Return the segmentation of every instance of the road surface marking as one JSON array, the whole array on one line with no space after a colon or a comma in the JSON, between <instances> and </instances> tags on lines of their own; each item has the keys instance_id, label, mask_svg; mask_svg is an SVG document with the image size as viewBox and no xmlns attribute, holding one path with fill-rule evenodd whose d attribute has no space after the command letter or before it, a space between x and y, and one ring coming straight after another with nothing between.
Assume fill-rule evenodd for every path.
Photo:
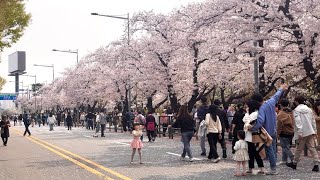
<instances>
[{"instance_id":1,"label":"road surface marking","mask_svg":"<svg viewBox=\"0 0 320 180\"><path fill-rule=\"evenodd\" d=\"M126 180L132 180L128 177L126 177L126 176L116 172L97 163L93 161L87 159L79 155L73 153L69 151L62 148L56 146L45 141L39 139L33 136L30 136L30 138L31 138L42 143L52 147L63 152L81 160L97 167L115 176L116 176L121 179ZM14 130L19 132L21 134L19 131L14 129Z\"/></svg>"},{"instance_id":2,"label":"road surface marking","mask_svg":"<svg viewBox=\"0 0 320 180\"><path fill-rule=\"evenodd\" d=\"M52 148L41 143L37 141L33 138L29 136L29 137L26 138L33 142L37 144L54 153L72 162L77 165L94 174L100 177L100 178L105 177L105 179L112 180L114 180L113 179L92 168L72 158ZM17 134L22 135L23 135L22 133L14 129Z\"/></svg>"},{"instance_id":3,"label":"road surface marking","mask_svg":"<svg viewBox=\"0 0 320 180\"><path fill-rule=\"evenodd\" d=\"M116 144L125 145L130 145L130 143L117 142L116 143Z\"/></svg>"},{"instance_id":4,"label":"road surface marking","mask_svg":"<svg viewBox=\"0 0 320 180\"><path fill-rule=\"evenodd\" d=\"M83 135L83 137L89 138L93 138L93 136Z\"/></svg>"},{"instance_id":5,"label":"road surface marking","mask_svg":"<svg viewBox=\"0 0 320 180\"><path fill-rule=\"evenodd\" d=\"M165 152L168 154L181 157L181 154L172 153L170 152ZM193 158L195 160L200 160L198 161L203 160L205 159ZM186 157L188 157L187 155Z\"/></svg>"}]
</instances>

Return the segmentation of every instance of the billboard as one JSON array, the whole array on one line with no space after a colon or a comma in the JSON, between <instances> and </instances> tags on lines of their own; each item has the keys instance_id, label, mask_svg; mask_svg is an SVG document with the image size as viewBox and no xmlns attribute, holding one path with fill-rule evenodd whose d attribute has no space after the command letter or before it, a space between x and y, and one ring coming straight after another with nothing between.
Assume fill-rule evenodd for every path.
<instances>
[{"instance_id":1,"label":"billboard","mask_svg":"<svg viewBox=\"0 0 320 180\"><path fill-rule=\"evenodd\" d=\"M22 74L26 69L26 53L23 51L18 51L10 55L9 56L9 65L8 69L10 74L17 74L15 73Z\"/></svg>"}]
</instances>

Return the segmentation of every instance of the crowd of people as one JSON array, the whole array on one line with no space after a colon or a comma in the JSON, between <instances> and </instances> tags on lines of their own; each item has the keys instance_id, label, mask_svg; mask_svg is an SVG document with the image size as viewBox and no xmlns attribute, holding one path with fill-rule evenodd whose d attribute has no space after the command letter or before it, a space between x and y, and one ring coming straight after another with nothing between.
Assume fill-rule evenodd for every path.
<instances>
[{"instance_id":1,"label":"crowd of people","mask_svg":"<svg viewBox=\"0 0 320 180\"><path fill-rule=\"evenodd\" d=\"M287 89L287 85L283 84L275 94L269 99L265 101L263 97L258 93L254 93L245 103L235 106L231 105L228 110L221 108L221 102L216 99L211 105L206 97L201 99L201 104L196 106L190 113L187 105L182 105L177 113L174 115L170 109L159 114L153 110L146 113L144 111L130 112L125 113L123 117L118 111L112 113L108 113L103 109L96 113L89 111L87 113L81 112L79 116L80 126L84 127L88 130L96 130L94 136L98 138L98 132L101 132L101 137L105 137L106 125L121 126L124 132L129 131L133 134L133 140L131 144L132 151L131 162L132 164L136 151L138 151L140 163L142 164L141 150L143 147L143 130L145 130L148 138L148 142L155 142L158 132L165 136L168 130L179 129L181 133L181 141L183 145L181 160L185 161L187 156L190 162L194 161L194 157L191 149L191 139L195 136L200 142L201 156L205 156L210 161L217 164L223 158L227 158L226 134L232 142L232 149L233 159L237 162L235 176L245 176L254 172L255 160L258 166L258 174L278 175L277 166L282 165L286 165L295 170L301 158L301 154L305 147L310 151L313 159L313 166L312 171L319 172L319 157L316 149L317 143L317 135L316 120L320 120L320 101L316 101L314 110L307 106L306 99L302 96L296 96L292 102L285 98L282 98L283 92ZM34 124L45 125L49 125L49 131L54 131L54 125L60 126L62 121L69 131L76 125L76 114L71 112L54 114L51 112L31 115L26 112L17 116L9 118L3 115L0 123L1 129L1 135L4 145L7 145L9 135L10 119L14 121L14 125L23 122L25 127L24 135L31 134L29 126ZM282 150L281 161L277 162L277 142L279 142ZM265 171L264 159L268 159L270 166L270 171ZM294 153L291 149L292 142L296 142L296 149ZM222 150L221 155L217 150L218 142ZM206 149L206 141L208 142L209 150Z\"/></svg>"}]
</instances>

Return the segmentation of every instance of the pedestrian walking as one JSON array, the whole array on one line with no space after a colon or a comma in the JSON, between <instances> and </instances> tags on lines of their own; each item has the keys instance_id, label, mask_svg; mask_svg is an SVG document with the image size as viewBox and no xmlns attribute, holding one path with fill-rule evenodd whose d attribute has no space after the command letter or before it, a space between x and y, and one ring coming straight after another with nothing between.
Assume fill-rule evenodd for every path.
<instances>
[{"instance_id":1,"label":"pedestrian walking","mask_svg":"<svg viewBox=\"0 0 320 180\"><path fill-rule=\"evenodd\" d=\"M238 137L238 131L243 130L244 126L244 124L243 119L246 113L246 112L242 104L239 104L238 103L236 112L234 114L233 119L231 123L231 131L233 136L232 141L232 153L234 154L235 152L233 148L234 147L236 142L239 140Z\"/></svg>"},{"instance_id":2,"label":"pedestrian walking","mask_svg":"<svg viewBox=\"0 0 320 180\"><path fill-rule=\"evenodd\" d=\"M229 133L229 124L227 114L225 110L220 108L219 108L218 113L219 118L221 123L222 128L221 137L218 141L221 146L222 150L222 156L223 158L227 158L227 151L225 137L225 132ZM216 106L220 107L221 105L221 101L219 99L217 99L213 101Z\"/></svg>"},{"instance_id":3,"label":"pedestrian walking","mask_svg":"<svg viewBox=\"0 0 320 180\"><path fill-rule=\"evenodd\" d=\"M31 122L30 118L26 111L25 111L23 116L23 120L25 128L24 136L25 136L27 132L28 133L30 137L31 133L29 129L29 127L31 123Z\"/></svg>"},{"instance_id":4,"label":"pedestrian walking","mask_svg":"<svg viewBox=\"0 0 320 180\"><path fill-rule=\"evenodd\" d=\"M105 137L104 133L106 128L107 118L106 113L105 115L105 110L101 110L100 114L99 115L100 122L101 128L101 137Z\"/></svg>"},{"instance_id":5,"label":"pedestrian walking","mask_svg":"<svg viewBox=\"0 0 320 180\"><path fill-rule=\"evenodd\" d=\"M0 121L1 132L1 136L3 143L4 146L7 146L9 135L9 127L11 127L10 125L10 121L8 120L6 116L2 116L1 123Z\"/></svg>"},{"instance_id":6,"label":"pedestrian walking","mask_svg":"<svg viewBox=\"0 0 320 180\"><path fill-rule=\"evenodd\" d=\"M96 121L95 126L96 124L95 131L95 135L94 133L93 137L98 137L98 132L99 134L101 124L100 123L100 116L99 113L96 117Z\"/></svg>"},{"instance_id":7,"label":"pedestrian walking","mask_svg":"<svg viewBox=\"0 0 320 180\"><path fill-rule=\"evenodd\" d=\"M85 121L86 119L85 114L86 113L82 112L81 111L80 120L82 127L85 127Z\"/></svg>"},{"instance_id":8,"label":"pedestrian walking","mask_svg":"<svg viewBox=\"0 0 320 180\"><path fill-rule=\"evenodd\" d=\"M52 112L50 112L49 115L48 119L48 123L50 128L49 131L53 131L53 127L56 122L56 119Z\"/></svg>"},{"instance_id":9,"label":"pedestrian walking","mask_svg":"<svg viewBox=\"0 0 320 180\"><path fill-rule=\"evenodd\" d=\"M155 118L152 114L152 112L148 112L148 114L145 121L145 126L147 133L147 137L148 135L149 142L154 142L156 138L156 130L157 124ZM144 120L143 121L143 117L140 116L141 120L140 124L142 124Z\"/></svg>"},{"instance_id":10,"label":"pedestrian walking","mask_svg":"<svg viewBox=\"0 0 320 180\"><path fill-rule=\"evenodd\" d=\"M189 114L187 105L182 105L179 110L179 112L177 116L177 118L173 125L169 125L168 128L174 127L175 128L180 128L181 130L181 141L183 144L183 151L181 155L181 160L185 160L186 153L188 155L190 163L191 162L193 162L193 157L190 145L190 142L195 132L195 124L193 120L193 118L191 114Z\"/></svg>"},{"instance_id":11,"label":"pedestrian walking","mask_svg":"<svg viewBox=\"0 0 320 180\"><path fill-rule=\"evenodd\" d=\"M166 137L166 134L167 128L169 124L169 118L167 114L166 113L166 109L161 115L159 118L160 122L160 124L162 127L162 131L163 137Z\"/></svg>"},{"instance_id":12,"label":"pedestrian walking","mask_svg":"<svg viewBox=\"0 0 320 180\"><path fill-rule=\"evenodd\" d=\"M23 115L21 113L18 118L19 125L21 126L22 125Z\"/></svg>"},{"instance_id":13,"label":"pedestrian walking","mask_svg":"<svg viewBox=\"0 0 320 180\"><path fill-rule=\"evenodd\" d=\"M280 143L282 150L282 161L277 164L278 165L285 165L287 162L289 157L290 162L292 162L294 157L292 152L290 148L290 144L292 141L294 134L294 128L293 115L292 110L288 107L289 105L289 100L287 99L280 99L279 104L280 104L280 108L279 112L277 116L277 138L280 139Z\"/></svg>"},{"instance_id":14,"label":"pedestrian walking","mask_svg":"<svg viewBox=\"0 0 320 180\"><path fill-rule=\"evenodd\" d=\"M43 126L45 126L47 116L46 118L46 116L43 112L41 115L41 117Z\"/></svg>"},{"instance_id":15,"label":"pedestrian walking","mask_svg":"<svg viewBox=\"0 0 320 180\"><path fill-rule=\"evenodd\" d=\"M209 109L208 102L206 97L203 97L201 100L202 105L198 108L197 113L197 119L199 119L199 127L197 131L197 135L199 136L200 140L201 156L206 156L206 151L205 144L207 133L207 127L205 123L205 119L207 112L208 114Z\"/></svg>"},{"instance_id":16,"label":"pedestrian walking","mask_svg":"<svg viewBox=\"0 0 320 180\"><path fill-rule=\"evenodd\" d=\"M35 114L33 112L31 115L31 127L34 127L35 123Z\"/></svg>"},{"instance_id":17,"label":"pedestrian walking","mask_svg":"<svg viewBox=\"0 0 320 180\"><path fill-rule=\"evenodd\" d=\"M40 128L42 121L41 114L39 112L39 115L38 113L36 117L38 122L37 122Z\"/></svg>"},{"instance_id":18,"label":"pedestrian walking","mask_svg":"<svg viewBox=\"0 0 320 180\"><path fill-rule=\"evenodd\" d=\"M140 138L142 135L143 134L142 129L143 128L140 124L136 123L135 125L134 123L134 129L132 133L133 137L133 139L131 143L132 152L131 159L130 163L133 163L135 153L138 149L140 164L142 164L142 155L141 150L143 146L143 144Z\"/></svg>"},{"instance_id":19,"label":"pedestrian walking","mask_svg":"<svg viewBox=\"0 0 320 180\"><path fill-rule=\"evenodd\" d=\"M17 122L18 118L17 115L14 115L13 119L14 121L14 126L18 125L17 124Z\"/></svg>"},{"instance_id":20,"label":"pedestrian walking","mask_svg":"<svg viewBox=\"0 0 320 180\"><path fill-rule=\"evenodd\" d=\"M298 141L298 146L295 152L293 162L287 164L287 166L291 167L292 169L296 169L297 165L300 160L300 157L303 150L305 146L306 145L312 156L314 165L312 171L317 172L319 172L319 159L317 151L315 147L317 139L316 138L317 131L316 126L315 117L312 110L306 104L306 99L302 96L297 96L294 100L294 105L297 107L293 110L295 125L294 139Z\"/></svg>"},{"instance_id":21,"label":"pedestrian walking","mask_svg":"<svg viewBox=\"0 0 320 180\"><path fill-rule=\"evenodd\" d=\"M252 174L254 169L255 163L255 159L259 169L258 174L265 174L264 168L264 164L262 159L266 156L265 153L264 145L263 143L259 143L253 142L253 133L248 129L253 126L251 125L255 123L258 116L258 111L260 107L260 103L257 101L251 99L245 104L247 104L247 108L246 113L243 119L244 125L245 137L245 141L246 141L248 145L249 163L249 170L245 173L250 174ZM259 148L257 150L256 146L257 147Z\"/></svg>"},{"instance_id":22,"label":"pedestrian walking","mask_svg":"<svg viewBox=\"0 0 320 180\"><path fill-rule=\"evenodd\" d=\"M232 123L234 116L234 115L236 111L235 112L235 107L232 105L230 105L227 111L227 115L230 129L228 136L229 141L232 141L234 136L232 129Z\"/></svg>"},{"instance_id":23,"label":"pedestrian walking","mask_svg":"<svg viewBox=\"0 0 320 180\"><path fill-rule=\"evenodd\" d=\"M86 116L88 129L90 130L90 127L93 131L94 128L93 121L95 117L95 115L91 112L89 112Z\"/></svg>"},{"instance_id":24,"label":"pedestrian walking","mask_svg":"<svg viewBox=\"0 0 320 180\"><path fill-rule=\"evenodd\" d=\"M260 108L259 109L258 116L256 122L252 128L251 131L253 132L257 132L263 127L272 138L272 141L270 146L266 146L266 154L268 159L270 163L270 170L265 174L270 175L277 175L278 173L276 165L277 158L276 143L276 111L275 112L276 105L280 97L284 91L288 88L287 84L282 84L277 92L268 100L264 102L263 101L263 97L259 94L255 94L250 98L257 101L261 104L262 104Z\"/></svg>"},{"instance_id":25,"label":"pedestrian walking","mask_svg":"<svg viewBox=\"0 0 320 180\"><path fill-rule=\"evenodd\" d=\"M240 139L236 142L234 147L232 148L235 150L234 159L237 163L237 166L235 176L246 176L246 163L249 159L248 150L248 145L246 141L244 140L245 138L245 133L243 130L239 130L237 133L238 139ZM240 172L241 166L242 165L243 170L241 174Z\"/></svg>"},{"instance_id":26,"label":"pedestrian walking","mask_svg":"<svg viewBox=\"0 0 320 180\"><path fill-rule=\"evenodd\" d=\"M61 124L62 116L60 110L57 114L57 119L56 117L57 121L57 125L60 126Z\"/></svg>"},{"instance_id":27,"label":"pedestrian walking","mask_svg":"<svg viewBox=\"0 0 320 180\"><path fill-rule=\"evenodd\" d=\"M217 153L217 144L218 140L222 138L222 127L219 116L218 115L219 111L219 107L215 105L211 105L210 104L208 113L206 115L205 121L207 128L207 137L210 148L208 159L214 161L212 162L216 163L220 161L220 158L218 154Z\"/></svg>"},{"instance_id":28,"label":"pedestrian walking","mask_svg":"<svg viewBox=\"0 0 320 180\"><path fill-rule=\"evenodd\" d=\"M70 112L68 112L68 114L66 118L66 121L68 129L69 130L71 131L72 127L72 124L73 120Z\"/></svg>"}]
</instances>

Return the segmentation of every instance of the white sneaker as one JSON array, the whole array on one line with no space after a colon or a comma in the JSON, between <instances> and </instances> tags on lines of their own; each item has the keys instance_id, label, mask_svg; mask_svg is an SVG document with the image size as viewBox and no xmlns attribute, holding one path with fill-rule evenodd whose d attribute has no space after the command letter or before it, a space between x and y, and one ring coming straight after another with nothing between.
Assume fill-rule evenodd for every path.
<instances>
[{"instance_id":1,"label":"white sneaker","mask_svg":"<svg viewBox=\"0 0 320 180\"><path fill-rule=\"evenodd\" d=\"M283 161L279 162L275 165L279 166L282 165L286 165L287 162Z\"/></svg>"},{"instance_id":2,"label":"white sneaker","mask_svg":"<svg viewBox=\"0 0 320 180\"><path fill-rule=\"evenodd\" d=\"M213 163L217 163L222 159L219 157L217 158L212 160Z\"/></svg>"},{"instance_id":3,"label":"white sneaker","mask_svg":"<svg viewBox=\"0 0 320 180\"><path fill-rule=\"evenodd\" d=\"M189 158L189 162L193 162L194 159L193 158Z\"/></svg>"}]
</instances>

